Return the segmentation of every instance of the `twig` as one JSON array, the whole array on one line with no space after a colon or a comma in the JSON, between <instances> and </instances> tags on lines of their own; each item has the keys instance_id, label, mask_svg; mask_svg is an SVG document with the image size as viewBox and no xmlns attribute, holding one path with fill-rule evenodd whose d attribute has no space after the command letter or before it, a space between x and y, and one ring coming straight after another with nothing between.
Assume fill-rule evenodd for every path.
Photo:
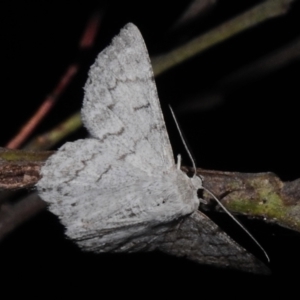
<instances>
[{"instance_id":1,"label":"twig","mask_svg":"<svg viewBox=\"0 0 300 300\"><path fill-rule=\"evenodd\" d=\"M40 152L36 152L16 150L9 150L4 148L0 148L0 190L14 190L24 188L28 188L34 186L40 178L40 169L45 160L53 153L52 151Z\"/></svg>"},{"instance_id":2,"label":"twig","mask_svg":"<svg viewBox=\"0 0 300 300\"><path fill-rule=\"evenodd\" d=\"M227 172L212 171L199 169L198 172L205 177L204 186L210 190L221 200L223 205L232 212L248 216L252 218L255 217L262 219L267 222L274 223L287 228L300 232L300 178L291 182L282 182L274 173L261 173L253 174L249 173ZM204 194L204 199L209 202L210 196Z\"/></svg>"},{"instance_id":3,"label":"twig","mask_svg":"<svg viewBox=\"0 0 300 300\"><path fill-rule=\"evenodd\" d=\"M204 177L204 186L216 195L230 211L249 216L261 218L268 222L272 222L280 225L300 232L300 179L290 182L282 182L277 176L272 173L261 173L255 174L213 171L198 169L196 173ZM42 161L54 152L38 152L37 156L32 152L25 152L23 162L9 158L14 157L16 150L9 151L1 149L0 154L0 174L4 173L1 169L10 170L9 175L10 181L14 184L7 184L7 177L0 177L0 187L5 190L11 190L24 187L24 181L19 179L34 171L35 175L30 182L30 186L35 185L40 178L39 171L43 163ZM209 203L212 200L210 195L204 193L204 200ZM183 171L188 172L192 172L189 168L183 166Z\"/></svg>"}]
</instances>

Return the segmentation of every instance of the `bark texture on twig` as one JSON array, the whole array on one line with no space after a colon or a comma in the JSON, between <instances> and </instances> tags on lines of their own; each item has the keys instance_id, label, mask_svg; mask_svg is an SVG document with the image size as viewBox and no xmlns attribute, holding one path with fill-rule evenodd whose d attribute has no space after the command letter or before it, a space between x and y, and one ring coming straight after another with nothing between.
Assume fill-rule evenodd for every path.
<instances>
[{"instance_id":1,"label":"bark texture on twig","mask_svg":"<svg viewBox=\"0 0 300 300\"><path fill-rule=\"evenodd\" d=\"M258 173L254 174L250 173L226 172L203 170L199 169L198 174L204 176L204 186L213 192L230 211L251 217L263 218L266 222L271 222L290 229L295 230L300 232L300 178L291 182L282 182L274 173ZM209 202L212 200L210 196L204 192L204 199Z\"/></svg>"},{"instance_id":2,"label":"bark texture on twig","mask_svg":"<svg viewBox=\"0 0 300 300\"><path fill-rule=\"evenodd\" d=\"M29 188L35 185L40 178L40 169L45 160L54 152L49 151L43 152L37 152L14 150L9 150L4 148L0 148L0 189L9 190L19 189L24 188Z\"/></svg>"}]
</instances>

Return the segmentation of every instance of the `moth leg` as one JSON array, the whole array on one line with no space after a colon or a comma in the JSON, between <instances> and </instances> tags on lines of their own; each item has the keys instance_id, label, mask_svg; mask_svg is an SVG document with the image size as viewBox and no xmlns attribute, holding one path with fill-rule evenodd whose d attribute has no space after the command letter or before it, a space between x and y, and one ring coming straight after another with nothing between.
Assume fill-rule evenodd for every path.
<instances>
[{"instance_id":1,"label":"moth leg","mask_svg":"<svg viewBox=\"0 0 300 300\"><path fill-rule=\"evenodd\" d=\"M182 159L180 154L178 154L177 157L177 169L180 170L181 166Z\"/></svg>"},{"instance_id":2,"label":"moth leg","mask_svg":"<svg viewBox=\"0 0 300 300\"><path fill-rule=\"evenodd\" d=\"M199 198L199 202L205 205L209 204L208 203L208 201L201 198Z\"/></svg>"}]
</instances>

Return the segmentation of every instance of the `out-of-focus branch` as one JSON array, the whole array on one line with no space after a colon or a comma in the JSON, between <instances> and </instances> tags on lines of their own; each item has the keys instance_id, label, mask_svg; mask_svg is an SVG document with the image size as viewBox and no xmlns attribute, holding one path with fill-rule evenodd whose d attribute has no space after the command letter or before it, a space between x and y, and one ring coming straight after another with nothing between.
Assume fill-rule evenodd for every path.
<instances>
[{"instance_id":1,"label":"out-of-focus branch","mask_svg":"<svg viewBox=\"0 0 300 300\"><path fill-rule=\"evenodd\" d=\"M294 0L268 0L240 15L202 35L166 54L155 58L152 61L155 76L160 74L190 58L204 51L210 47L219 43L243 31L259 24L269 19L285 14L288 10L290 5Z\"/></svg>"},{"instance_id":2,"label":"out-of-focus branch","mask_svg":"<svg viewBox=\"0 0 300 300\"><path fill-rule=\"evenodd\" d=\"M249 81L258 80L262 77L283 67L296 60L300 60L300 37L293 41L289 44L276 51L269 54L255 61L250 64L245 66L241 69L227 76L217 84L217 89L226 89L231 87L238 86L244 82L248 83Z\"/></svg>"},{"instance_id":3,"label":"out-of-focus branch","mask_svg":"<svg viewBox=\"0 0 300 300\"><path fill-rule=\"evenodd\" d=\"M49 112L55 104L72 81L74 77L77 73L80 67L80 65L76 63L71 63L51 93L46 98L41 105L33 115L21 129L13 139L7 143L6 147L12 149L16 149L20 147L32 133L37 127L44 118ZM79 46L79 50L85 50L93 46L99 27L100 22L101 18L101 14L98 12L91 16L88 22L84 32L80 40Z\"/></svg>"},{"instance_id":4,"label":"out-of-focus branch","mask_svg":"<svg viewBox=\"0 0 300 300\"><path fill-rule=\"evenodd\" d=\"M299 37L287 45L255 61L228 75L219 81L207 90L198 94L194 95L192 99L176 107L179 112L183 113L210 108L222 102L224 95L236 87L249 84L253 81L256 81L269 74L292 63L300 60L300 39Z\"/></svg>"},{"instance_id":5,"label":"out-of-focus branch","mask_svg":"<svg viewBox=\"0 0 300 300\"><path fill-rule=\"evenodd\" d=\"M15 229L26 221L28 220L42 211L47 207L46 203L40 199L36 193L32 193L26 197L21 197L23 198L18 200L13 202L7 201L1 204L0 217L0 241L2 240Z\"/></svg>"},{"instance_id":6,"label":"out-of-focus branch","mask_svg":"<svg viewBox=\"0 0 300 300\"><path fill-rule=\"evenodd\" d=\"M211 10L214 5L215 7L215 5L217 1L215 0L193 0L187 7L185 11L183 11L183 12L179 18L175 23L173 27L173 28L177 28L181 26L191 22L196 19L197 19L202 16L206 13Z\"/></svg>"},{"instance_id":7,"label":"out-of-focus branch","mask_svg":"<svg viewBox=\"0 0 300 300\"><path fill-rule=\"evenodd\" d=\"M43 150L50 149L56 144L61 141L65 138L70 134L75 131L82 125L80 113L79 112L74 114L60 124L44 134L36 137L25 146L24 149L29 150Z\"/></svg>"},{"instance_id":8,"label":"out-of-focus branch","mask_svg":"<svg viewBox=\"0 0 300 300\"><path fill-rule=\"evenodd\" d=\"M28 121L21 129L19 133L5 146L8 148L15 149L20 147L33 131L40 123L49 112L55 104L63 92L70 83L75 75L77 74L78 70L78 66L79 65L75 64L70 65L54 90L43 102L42 104Z\"/></svg>"},{"instance_id":9,"label":"out-of-focus branch","mask_svg":"<svg viewBox=\"0 0 300 300\"><path fill-rule=\"evenodd\" d=\"M229 21L184 45L175 49L167 54L159 57L153 58L152 62L155 75L158 75L163 72L174 66L178 63L188 59L194 55L203 51L213 45L229 38L233 35L269 19L284 14L288 9L290 3L295 0L268 0L243 14ZM66 136L79 128L82 124L76 113L59 126L41 136L37 137L26 146L26 149L37 149L37 145L41 149L47 149L48 144L52 146ZM176 60L180 57L180 61Z\"/></svg>"}]
</instances>

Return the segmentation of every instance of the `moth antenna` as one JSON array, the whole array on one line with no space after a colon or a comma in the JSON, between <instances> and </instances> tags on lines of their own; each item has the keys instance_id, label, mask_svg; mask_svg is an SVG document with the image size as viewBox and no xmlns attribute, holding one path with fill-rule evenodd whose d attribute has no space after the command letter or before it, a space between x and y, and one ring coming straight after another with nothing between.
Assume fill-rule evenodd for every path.
<instances>
[{"instance_id":1,"label":"moth antenna","mask_svg":"<svg viewBox=\"0 0 300 300\"><path fill-rule=\"evenodd\" d=\"M204 190L212 196L217 202L224 211L236 222L257 245L262 251L267 259L268 262L270 262L270 258L265 250L261 245L247 229L235 218L221 202L213 193L204 187L202 185L202 189ZM195 162L190 152L184 139L178 123L174 113L171 106L169 104L169 107L176 125L182 141L187 152L192 162L192 163L194 170L194 176L196 176L196 167Z\"/></svg>"},{"instance_id":2,"label":"moth antenna","mask_svg":"<svg viewBox=\"0 0 300 300\"><path fill-rule=\"evenodd\" d=\"M202 186L203 190L204 190L212 196L225 212L240 226L257 245L262 251L267 259L268 262L270 262L270 259L267 253L263 247L261 245L247 229L235 218L221 202L213 193L206 188Z\"/></svg>"},{"instance_id":3,"label":"moth antenna","mask_svg":"<svg viewBox=\"0 0 300 300\"><path fill-rule=\"evenodd\" d=\"M188 148L184 138L181 131L175 115L171 106L169 105L170 110L176 125L182 141L187 152L189 156L193 166L194 170L194 176L196 176L196 167L195 162Z\"/></svg>"}]
</instances>

